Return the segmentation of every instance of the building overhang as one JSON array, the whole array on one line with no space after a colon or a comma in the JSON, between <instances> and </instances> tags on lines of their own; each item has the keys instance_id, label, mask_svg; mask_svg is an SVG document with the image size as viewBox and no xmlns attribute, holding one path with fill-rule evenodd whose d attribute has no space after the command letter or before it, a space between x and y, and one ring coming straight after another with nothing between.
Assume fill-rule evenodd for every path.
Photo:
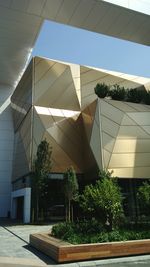
<instances>
[{"instance_id":1,"label":"building overhang","mask_svg":"<svg viewBox=\"0 0 150 267\"><path fill-rule=\"evenodd\" d=\"M150 12L150 4L147 2L135 0L129 1L120 1L114 0L110 1L96 0L37 0L39 1L32 0L28 1L24 0L0 0L0 23L1 27L0 32L0 37L1 41L0 46L0 84L7 84L11 87L15 87L23 72L40 30L42 24L45 19L72 26L95 32L146 45L150 46L150 16L148 15ZM143 5L137 5L140 1ZM132 4L134 1L135 5ZM120 4L122 2L122 7Z\"/></svg>"}]
</instances>

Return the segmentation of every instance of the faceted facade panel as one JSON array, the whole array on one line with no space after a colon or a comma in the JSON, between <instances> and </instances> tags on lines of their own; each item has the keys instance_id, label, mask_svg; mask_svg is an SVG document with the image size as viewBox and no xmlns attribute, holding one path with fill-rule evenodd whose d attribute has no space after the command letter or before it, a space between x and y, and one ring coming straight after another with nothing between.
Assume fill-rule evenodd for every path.
<instances>
[{"instance_id":1,"label":"faceted facade panel","mask_svg":"<svg viewBox=\"0 0 150 267\"><path fill-rule=\"evenodd\" d=\"M14 127L15 131L16 133L16 131L24 119L27 114L29 110L32 106L32 75L33 61L31 61L31 62L28 66L23 76L15 90L11 98L11 103L13 114Z\"/></svg>"},{"instance_id":2,"label":"faceted facade panel","mask_svg":"<svg viewBox=\"0 0 150 267\"><path fill-rule=\"evenodd\" d=\"M150 154L150 107L141 104L127 103L119 101L109 100L99 100L99 105L101 106L100 113L100 121L102 121L102 125L101 129L102 133L102 143L104 162L104 168L107 168L109 170L113 170L115 176L126 178L149 178L150 176L149 169L150 171L150 160L149 162Z\"/></svg>"},{"instance_id":3,"label":"faceted facade panel","mask_svg":"<svg viewBox=\"0 0 150 267\"><path fill-rule=\"evenodd\" d=\"M68 167L72 165L75 169L77 173L81 173L88 177L99 169L104 169L113 170L115 175L121 178L150 178L150 107L146 105L117 101L106 98L104 99L98 99L94 91L95 84L104 82L109 85L118 84L126 88L130 87L134 88L143 86L140 81L143 80L137 77L120 73L73 64L35 57L31 62L18 85L11 99L14 117L15 133L15 146L13 170L13 180L23 177L31 172L39 143L46 138L52 148L52 172L61 173L65 172Z\"/></svg>"}]
</instances>

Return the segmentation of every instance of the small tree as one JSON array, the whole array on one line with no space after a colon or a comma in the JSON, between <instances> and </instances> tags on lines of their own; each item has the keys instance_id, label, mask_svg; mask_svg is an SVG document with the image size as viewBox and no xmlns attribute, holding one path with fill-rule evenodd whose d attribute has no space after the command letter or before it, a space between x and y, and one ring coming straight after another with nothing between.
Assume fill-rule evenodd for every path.
<instances>
[{"instance_id":1,"label":"small tree","mask_svg":"<svg viewBox=\"0 0 150 267\"><path fill-rule=\"evenodd\" d=\"M73 167L71 166L67 171L65 174L64 179L64 191L66 199L66 221L73 221L73 205L72 201L75 201L77 199L78 193L78 183L77 179L76 174Z\"/></svg>"},{"instance_id":2,"label":"small tree","mask_svg":"<svg viewBox=\"0 0 150 267\"><path fill-rule=\"evenodd\" d=\"M117 84L113 85L113 86L109 92L109 96L111 96L113 100L118 100L122 101L120 100L125 100L126 95L126 91L124 87L121 87Z\"/></svg>"},{"instance_id":3,"label":"small tree","mask_svg":"<svg viewBox=\"0 0 150 267\"><path fill-rule=\"evenodd\" d=\"M104 220L103 220L108 227L109 230L112 230L115 225L117 225L118 219L122 216L123 212L122 203L122 196L116 179L112 178L111 179L111 174L110 172L102 171L99 175L100 180L97 180L95 185L87 185L83 193L80 197L80 206L85 210L93 213L94 211L94 215L99 219L100 215L102 215Z\"/></svg>"},{"instance_id":4,"label":"small tree","mask_svg":"<svg viewBox=\"0 0 150 267\"><path fill-rule=\"evenodd\" d=\"M145 181L147 182L143 182L143 184L139 187L137 195L140 202L141 206L145 207L149 212L150 208L150 181Z\"/></svg>"},{"instance_id":5,"label":"small tree","mask_svg":"<svg viewBox=\"0 0 150 267\"><path fill-rule=\"evenodd\" d=\"M94 90L96 95L100 98L105 98L108 94L109 90L109 86L104 83L99 83L95 86Z\"/></svg>"},{"instance_id":6,"label":"small tree","mask_svg":"<svg viewBox=\"0 0 150 267\"><path fill-rule=\"evenodd\" d=\"M52 150L49 144L46 140L42 140L37 149L36 159L35 159L33 168L32 179L32 186L34 201L35 218L38 222L39 214L39 201L41 197L44 198L47 193L48 181L48 176L50 172L51 168L51 156Z\"/></svg>"}]
</instances>

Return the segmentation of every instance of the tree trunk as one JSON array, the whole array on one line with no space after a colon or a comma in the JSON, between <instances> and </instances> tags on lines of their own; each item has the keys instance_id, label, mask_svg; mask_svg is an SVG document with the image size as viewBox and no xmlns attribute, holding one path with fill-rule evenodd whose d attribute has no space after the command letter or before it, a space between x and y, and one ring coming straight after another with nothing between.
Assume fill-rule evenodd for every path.
<instances>
[{"instance_id":1,"label":"tree trunk","mask_svg":"<svg viewBox=\"0 0 150 267\"><path fill-rule=\"evenodd\" d=\"M68 204L68 220L70 223L71 219L71 205L69 204L71 204L69 199Z\"/></svg>"},{"instance_id":2,"label":"tree trunk","mask_svg":"<svg viewBox=\"0 0 150 267\"><path fill-rule=\"evenodd\" d=\"M66 223L68 220L68 209L67 204L66 202L65 209L66 219Z\"/></svg>"},{"instance_id":3,"label":"tree trunk","mask_svg":"<svg viewBox=\"0 0 150 267\"><path fill-rule=\"evenodd\" d=\"M71 203L71 219L72 223L74 219L73 216L73 205Z\"/></svg>"}]
</instances>

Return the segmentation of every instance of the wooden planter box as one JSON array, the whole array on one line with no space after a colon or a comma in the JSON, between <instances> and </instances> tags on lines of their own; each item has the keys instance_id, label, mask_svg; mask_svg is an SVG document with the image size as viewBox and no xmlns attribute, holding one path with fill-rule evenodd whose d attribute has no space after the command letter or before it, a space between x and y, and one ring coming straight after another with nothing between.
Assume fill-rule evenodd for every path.
<instances>
[{"instance_id":1,"label":"wooden planter box","mask_svg":"<svg viewBox=\"0 0 150 267\"><path fill-rule=\"evenodd\" d=\"M30 244L37 249L49 256L57 262L60 263L64 262L68 262L84 260L91 260L103 258L107 258L121 256L146 254L150 254L150 239L145 240L127 241L118 242L100 243L87 244L73 245L55 238L54 238L47 233L40 233L36 234L30 234Z\"/></svg>"}]
</instances>

